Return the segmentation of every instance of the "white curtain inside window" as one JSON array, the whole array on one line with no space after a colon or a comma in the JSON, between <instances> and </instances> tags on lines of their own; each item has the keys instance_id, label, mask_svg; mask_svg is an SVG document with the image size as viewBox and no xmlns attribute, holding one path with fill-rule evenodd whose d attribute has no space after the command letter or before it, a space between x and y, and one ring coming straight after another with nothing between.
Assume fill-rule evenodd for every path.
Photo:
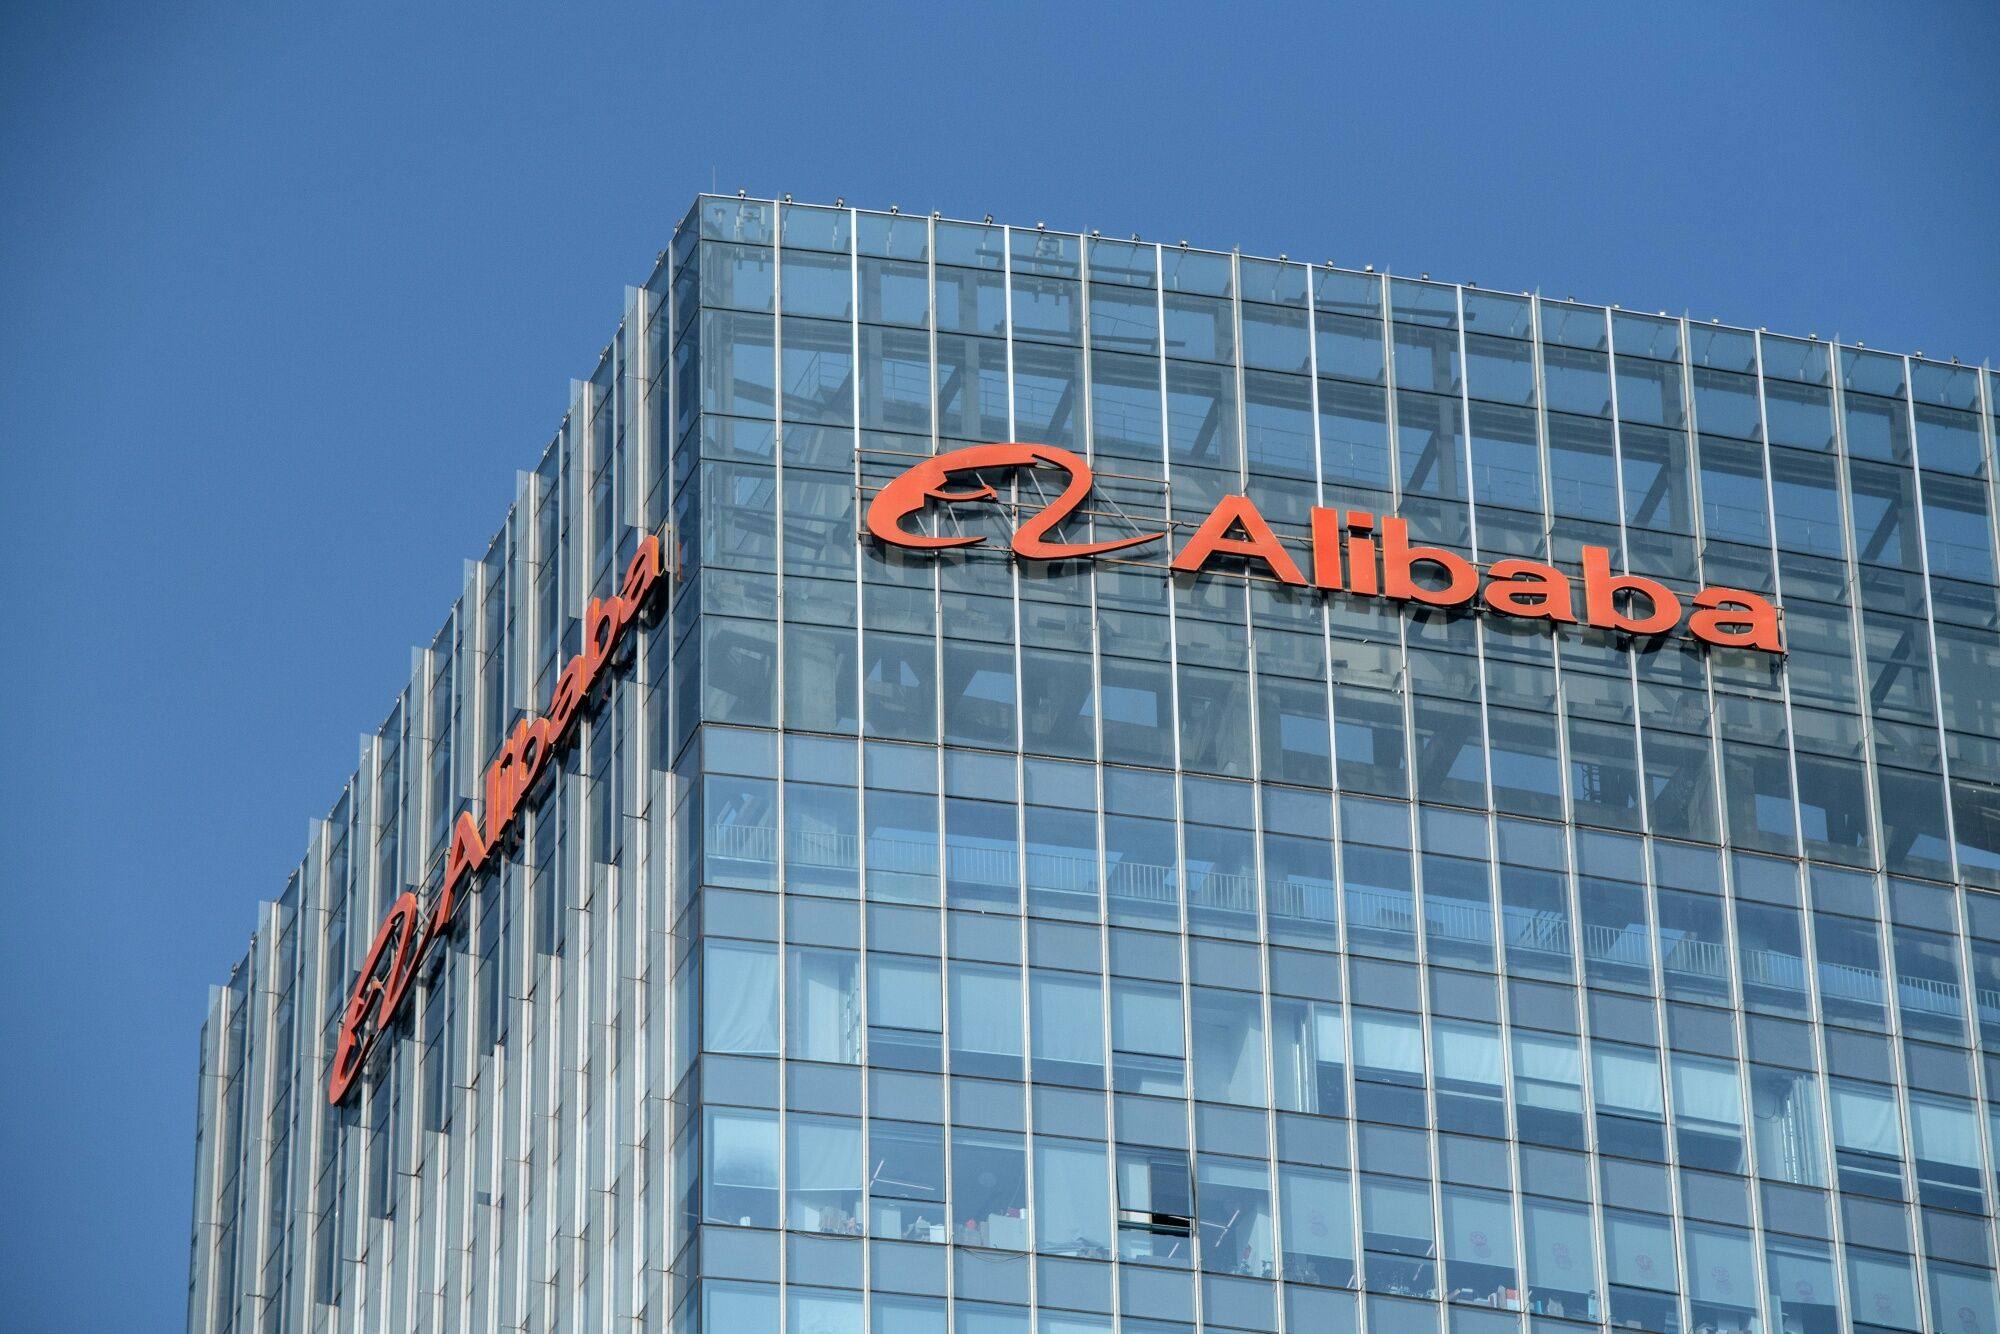
<instances>
[{"instance_id":1,"label":"white curtain inside window","mask_svg":"<svg viewBox=\"0 0 2000 1334\"><path fill-rule=\"evenodd\" d=\"M953 962L950 976L952 1045L960 1050L1018 1057L1022 1051L1022 1027L1020 982L1018 970Z\"/></svg>"},{"instance_id":2,"label":"white curtain inside window","mask_svg":"<svg viewBox=\"0 0 2000 1334\"><path fill-rule=\"evenodd\" d=\"M1420 1076L1424 1068L1420 1025L1416 1018L1357 1010L1354 1015L1355 1064L1360 1068L1389 1071Z\"/></svg>"},{"instance_id":3,"label":"white curtain inside window","mask_svg":"<svg viewBox=\"0 0 2000 1334\"><path fill-rule=\"evenodd\" d=\"M872 1025L936 1032L941 1028L941 1001L938 964L936 960L892 955L871 952L869 958L870 986L870 1021Z\"/></svg>"},{"instance_id":4,"label":"white curtain inside window","mask_svg":"<svg viewBox=\"0 0 2000 1334\"><path fill-rule=\"evenodd\" d=\"M778 1185L778 1127L775 1113L719 1111L709 1112L706 1136L710 1185L775 1190Z\"/></svg>"},{"instance_id":5,"label":"white curtain inside window","mask_svg":"<svg viewBox=\"0 0 2000 1334\"><path fill-rule=\"evenodd\" d=\"M1112 1026L1114 1047L1121 1051L1178 1058L1184 1055L1183 1034L1184 1029L1178 987L1121 980L1114 980L1112 994Z\"/></svg>"},{"instance_id":6,"label":"white curtain inside window","mask_svg":"<svg viewBox=\"0 0 2000 1334\"><path fill-rule=\"evenodd\" d=\"M1437 1078L1491 1086L1497 1091L1504 1083L1500 1040L1497 1029L1484 1025L1446 1021L1433 1021L1433 1052Z\"/></svg>"},{"instance_id":7,"label":"white curtain inside window","mask_svg":"<svg viewBox=\"0 0 2000 1334\"><path fill-rule=\"evenodd\" d=\"M1625 1114L1659 1119L1664 1112L1658 1060L1655 1053L1646 1049L1622 1049L1594 1043L1592 1050L1595 1100L1599 1108Z\"/></svg>"},{"instance_id":8,"label":"white curtain inside window","mask_svg":"<svg viewBox=\"0 0 2000 1334\"><path fill-rule=\"evenodd\" d=\"M789 1120L790 1158L790 1188L795 1191L858 1191L862 1183L860 1122L844 1118L812 1118L794 1114Z\"/></svg>"},{"instance_id":9,"label":"white curtain inside window","mask_svg":"<svg viewBox=\"0 0 2000 1334\"><path fill-rule=\"evenodd\" d=\"M1572 1113L1582 1111L1581 1061L1576 1038L1516 1030L1512 1039L1516 1098L1522 1105Z\"/></svg>"},{"instance_id":10,"label":"white curtain inside window","mask_svg":"<svg viewBox=\"0 0 2000 1334\"><path fill-rule=\"evenodd\" d=\"M1830 1108L1836 1146L1845 1149L1900 1159L1902 1140L1893 1093L1887 1087L1835 1081L1830 1088Z\"/></svg>"},{"instance_id":11,"label":"white curtain inside window","mask_svg":"<svg viewBox=\"0 0 2000 1334\"><path fill-rule=\"evenodd\" d=\"M1102 991L1096 977L1036 970L1031 973L1031 1051L1040 1059L1101 1066L1103 1062Z\"/></svg>"},{"instance_id":12,"label":"white curtain inside window","mask_svg":"<svg viewBox=\"0 0 2000 1334\"><path fill-rule=\"evenodd\" d=\"M1978 1121L1968 1103L1931 1097L1912 1093L1910 1100L1910 1109L1913 1149L1916 1158L1957 1166L1978 1169L1981 1165L1978 1138Z\"/></svg>"},{"instance_id":13,"label":"white curtain inside window","mask_svg":"<svg viewBox=\"0 0 2000 1334\"><path fill-rule=\"evenodd\" d=\"M1671 1074L1678 1121L1683 1124L1719 1128L1740 1136L1743 1124L1741 1087L1736 1063L1675 1053L1671 1057Z\"/></svg>"},{"instance_id":14,"label":"white curtain inside window","mask_svg":"<svg viewBox=\"0 0 2000 1334\"><path fill-rule=\"evenodd\" d=\"M709 1050L774 1056L778 1052L777 959L775 948L715 941L706 944L704 962L703 1012L705 1029L704 1044Z\"/></svg>"}]
</instances>

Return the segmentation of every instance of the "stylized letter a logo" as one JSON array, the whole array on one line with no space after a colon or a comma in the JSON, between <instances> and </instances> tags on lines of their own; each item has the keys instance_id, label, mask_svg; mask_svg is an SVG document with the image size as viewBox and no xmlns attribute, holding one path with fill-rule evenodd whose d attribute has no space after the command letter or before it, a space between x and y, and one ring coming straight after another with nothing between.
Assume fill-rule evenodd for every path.
<instances>
[{"instance_id":1,"label":"stylized letter a logo","mask_svg":"<svg viewBox=\"0 0 2000 1334\"><path fill-rule=\"evenodd\" d=\"M915 550L938 550L974 545L985 540L978 535L930 536L904 528L903 521L933 501L952 503L997 499L995 488L982 483L963 490L949 490L946 486L955 474L1016 467L1054 467L1066 470L1070 481L1053 502L1019 526L1010 543L1015 554L1025 559L1053 560L1100 555L1156 540L1164 534L1156 532L1096 543L1065 543L1046 540L1050 530L1071 516L1092 488L1092 472L1085 460L1070 451L1043 443L1007 442L965 447L918 463L885 485L868 506L865 525L872 535L885 543Z\"/></svg>"}]
</instances>

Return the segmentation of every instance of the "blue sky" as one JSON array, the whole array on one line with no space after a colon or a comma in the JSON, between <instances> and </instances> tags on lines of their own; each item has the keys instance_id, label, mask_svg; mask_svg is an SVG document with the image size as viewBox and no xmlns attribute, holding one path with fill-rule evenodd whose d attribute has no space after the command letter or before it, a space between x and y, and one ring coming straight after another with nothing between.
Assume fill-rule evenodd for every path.
<instances>
[{"instance_id":1,"label":"blue sky","mask_svg":"<svg viewBox=\"0 0 2000 1334\"><path fill-rule=\"evenodd\" d=\"M84 1L0 13L0 568L9 616L0 842L0 1182L0 1285L11 1330L157 1330L183 1321L198 1031L209 985L222 980L354 763L359 732L377 723L528 467L683 209L705 187L1071 227L1382 267L1979 360L1999 356L2000 11L1989 5L1562 5L817 7L109 6Z\"/></svg>"}]
</instances>

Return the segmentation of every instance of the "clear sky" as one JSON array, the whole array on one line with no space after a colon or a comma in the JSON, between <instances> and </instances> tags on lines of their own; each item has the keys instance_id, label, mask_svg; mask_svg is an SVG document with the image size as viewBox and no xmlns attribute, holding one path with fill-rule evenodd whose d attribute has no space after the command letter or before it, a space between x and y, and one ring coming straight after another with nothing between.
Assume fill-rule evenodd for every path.
<instances>
[{"instance_id":1,"label":"clear sky","mask_svg":"<svg viewBox=\"0 0 2000 1334\"><path fill-rule=\"evenodd\" d=\"M994 5L645 6L117 5L74 3L0 6L0 569L7 615L0 687L0 1324L12 1331L165 1331L183 1322L198 1034L207 994L242 953L260 901L275 896L408 670L410 646L428 640L561 413L692 194L707 187L1128 234L1420 273L1978 360L2000 357L2000 8L1990 4Z\"/></svg>"}]
</instances>

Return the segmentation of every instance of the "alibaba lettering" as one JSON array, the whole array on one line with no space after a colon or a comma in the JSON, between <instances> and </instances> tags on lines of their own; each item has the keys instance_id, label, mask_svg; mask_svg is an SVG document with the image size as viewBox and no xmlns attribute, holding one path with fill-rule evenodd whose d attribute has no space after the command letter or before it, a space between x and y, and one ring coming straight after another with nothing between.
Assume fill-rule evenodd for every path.
<instances>
[{"instance_id":1,"label":"alibaba lettering","mask_svg":"<svg viewBox=\"0 0 2000 1334\"><path fill-rule=\"evenodd\" d=\"M427 913L413 892L402 893L384 919L363 962L343 1014L328 1081L328 1102L338 1104L348 1098L378 1041L395 1020L433 947L451 926L471 881L512 832L530 791L572 739L585 702L611 662L623 636L645 608L664 568L660 538L650 535L640 542L615 595L592 600L585 611L583 645L558 674L546 712L542 717L522 720L508 736L484 777L485 819L483 828L470 811L461 812L454 823L439 890Z\"/></svg>"},{"instance_id":2,"label":"alibaba lettering","mask_svg":"<svg viewBox=\"0 0 2000 1334\"><path fill-rule=\"evenodd\" d=\"M1303 567L1247 495L1222 496L1170 561L1172 570L1193 576L1220 562L1233 571L1258 573L1289 585L1362 598L1380 598L1443 608L1472 606L1513 617L1587 626L1645 638L1680 630L1687 606L1686 633L1710 645L1776 654L1784 653L1781 612L1755 591L1719 586L1700 588L1685 599L1654 578L1614 571L1607 548L1581 547L1581 601L1571 576L1552 565L1513 557L1483 567L1447 548L1413 544L1407 521L1362 510L1310 509L1308 564ZM1092 470L1076 453L1053 446L1014 442L967 447L925 460L889 482L873 497L864 519L869 533L884 544L931 553L982 543L979 535L931 536L906 525L933 502L947 505L998 499L990 481L953 489L954 476L1019 468L1064 470L1068 478L1057 498L1021 524L1010 543L1017 557L1035 560L1082 559L1137 548L1168 536L1157 532L1092 543L1050 542L1048 532L1075 514L1092 487Z\"/></svg>"}]
</instances>

